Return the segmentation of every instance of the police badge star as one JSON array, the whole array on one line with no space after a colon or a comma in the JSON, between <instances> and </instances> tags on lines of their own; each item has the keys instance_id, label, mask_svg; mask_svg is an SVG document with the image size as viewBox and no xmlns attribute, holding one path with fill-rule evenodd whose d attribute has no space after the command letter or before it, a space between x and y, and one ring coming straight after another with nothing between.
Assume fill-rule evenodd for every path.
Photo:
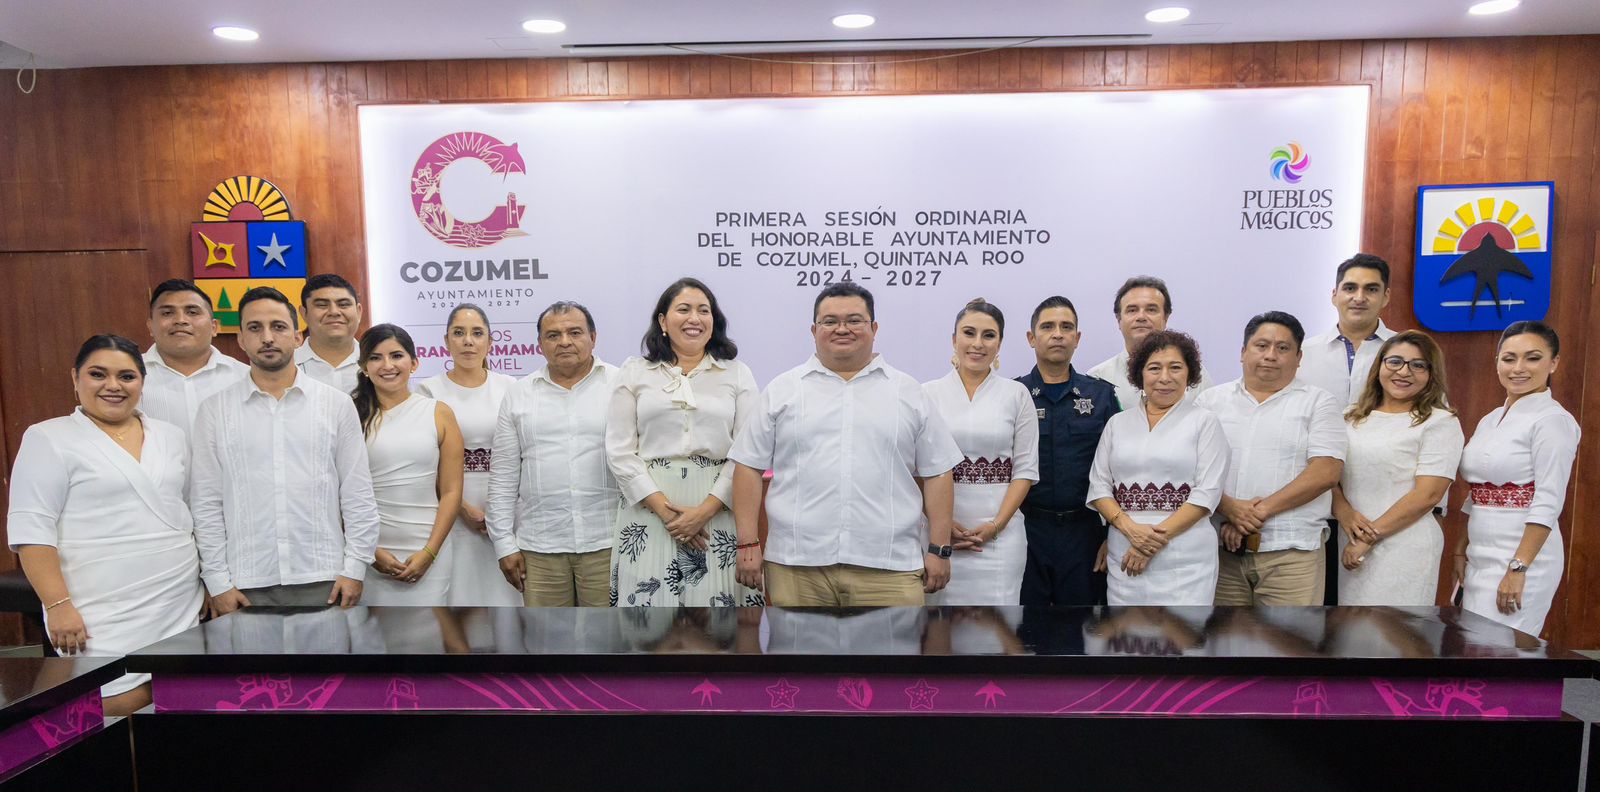
<instances>
[{"instance_id":1,"label":"police badge star","mask_svg":"<svg viewBox=\"0 0 1600 792\"><path fill-rule=\"evenodd\" d=\"M1091 415L1095 407L1091 398L1084 398L1078 398L1074 400L1073 405L1079 415Z\"/></svg>"}]
</instances>

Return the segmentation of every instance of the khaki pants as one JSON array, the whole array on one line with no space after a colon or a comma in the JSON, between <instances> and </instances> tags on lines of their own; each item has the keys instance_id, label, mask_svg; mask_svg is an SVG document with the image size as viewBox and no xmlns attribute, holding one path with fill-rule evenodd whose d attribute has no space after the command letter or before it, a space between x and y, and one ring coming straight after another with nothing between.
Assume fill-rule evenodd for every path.
<instances>
[{"instance_id":1,"label":"khaki pants","mask_svg":"<svg viewBox=\"0 0 1600 792\"><path fill-rule=\"evenodd\" d=\"M609 605L611 549L607 549L583 553L538 553L522 550L526 573L523 596L525 605L531 607L605 607Z\"/></svg>"},{"instance_id":2,"label":"khaki pants","mask_svg":"<svg viewBox=\"0 0 1600 792\"><path fill-rule=\"evenodd\" d=\"M822 606L827 607L898 606L921 606L925 604L923 574L919 571L891 571L844 564L821 567L791 566L768 562L763 566L769 604L784 607Z\"/></svg>"},{"instance_id":3,"label":"khaki pants","mask_svg":"<svg viewBox=\"0 0 1600 792\"><path fill-rule=\"evenodd\" d=\"M1219 547L1219 572L1215 601L1217 606L1245 606L1264 605L1319 606L1323 604L1325 588L1324 548L1311 551L1293 549L1237 555Z\"/></svg>"},{"instance_id":4,"label":"khaki pants","mask_svg":"<svg viewBox=\"0 0 1600 792\"><path fill-rule=\"evenodd\" d=\"M326 606L332 591L334 580L300 584L280 585L241 590L253 606L292 606L307 607Z\"/></svg>"}]
</instances>

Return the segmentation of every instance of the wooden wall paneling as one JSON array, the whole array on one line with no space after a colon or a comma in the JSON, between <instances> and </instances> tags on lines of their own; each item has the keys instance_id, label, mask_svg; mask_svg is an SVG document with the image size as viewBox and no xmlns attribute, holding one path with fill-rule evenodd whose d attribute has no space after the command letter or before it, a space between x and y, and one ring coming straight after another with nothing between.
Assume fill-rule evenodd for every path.
<instances>
[{"instance_id":1,"label":"wooden wall paneling","mask_svg":"<svg viewBox=\"0 0 1600 792\"><path fill-rule=\"evenodd\" d=\"M1392 261L1395 295L1385 319L1394 327L1415 326L1411 304L1415 190L1422 182L1557 180L1557 293L1550 317L1564 333L1566 355L1557 393L1589 430L1583 454L1600 452L1600 387L1587 387L1600 366L1587 366L1588 339L1600 334L1600 319L1587 308L1600 293L1590 278L1600 228L1595 139L1600 117L1600 36L1539 38L1258 43L1096 48L1028 48L954 57L928 52L857 55L783 54L759 62L699 56L611 59L533 59L151 67L43 72L34 95L0 91L0 251L32 250L31 244L101 252L84 259L55 253L0 253L0 285L18 304L0 322L0 349L19 349L7 336L44 320L35 306L57 304L92 268L99 291L72 292L75 313L51 317L73 346L91 331L117 330L146 343L143 299L104 306L109 294L147 294L150 283L189 271L187 228L213 184L238 172L264 175L286 190L298 216L311 223L311 269L341 273L364 289L355 107L366 101L469 100L840 94L1361 83L1372 89L1362 246ZM1567 519L1572 563L1564 612L1551 622L1568 639L1600 647L1600 537L1583 528L1600 473L1582 464ZM1469 428L1501 399L1492 371L1493 333L1441 334L1452 379L1452 398ZM53 349L22 361L0 357L0 431L9 457L22 427L71 403L65 387L18 389L17 376L44 376L33 369L72 351Z\"/></svg>"}]
</instances>

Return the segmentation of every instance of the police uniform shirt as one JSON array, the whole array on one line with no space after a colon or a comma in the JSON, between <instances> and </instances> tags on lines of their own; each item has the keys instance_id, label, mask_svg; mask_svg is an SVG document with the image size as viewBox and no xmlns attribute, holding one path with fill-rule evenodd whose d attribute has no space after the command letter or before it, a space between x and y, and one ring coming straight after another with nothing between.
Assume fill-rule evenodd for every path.
<instances>
[{"instance_id":1,"label":"police uniform shirt","mask_svg":"<svg viewBox=\"0 0 1600 792\"><path fill-rule=\"evenodd\" d=\"M1089 474L1098 443L1107 421L1120 410L1113 386L1104 380L1069 369L1068 381L1053 386L1045 383L1037 367L1027 375L1017 378L1029 391L1037 411L1040 435L1039 454L1039 481L1029 492L1023 504L1025 508L1059 511L1085 509Z\"/></svg>"}]
</instances>

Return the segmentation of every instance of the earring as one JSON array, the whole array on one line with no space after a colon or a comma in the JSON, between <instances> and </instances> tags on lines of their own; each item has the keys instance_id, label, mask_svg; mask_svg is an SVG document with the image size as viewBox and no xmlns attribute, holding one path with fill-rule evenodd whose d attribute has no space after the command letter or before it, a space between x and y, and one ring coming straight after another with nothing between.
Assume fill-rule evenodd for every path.
<instances>
[{"instance_id":1,"label":"earring","mask_svg":"<svg viewBox=\"0 0 1600 792\"><path fill-rule=\"evenodd\" d=\"M669 335L668 334L664 329L661 333L662 337L666 337Z\"/></svg>"}]
</instances>

